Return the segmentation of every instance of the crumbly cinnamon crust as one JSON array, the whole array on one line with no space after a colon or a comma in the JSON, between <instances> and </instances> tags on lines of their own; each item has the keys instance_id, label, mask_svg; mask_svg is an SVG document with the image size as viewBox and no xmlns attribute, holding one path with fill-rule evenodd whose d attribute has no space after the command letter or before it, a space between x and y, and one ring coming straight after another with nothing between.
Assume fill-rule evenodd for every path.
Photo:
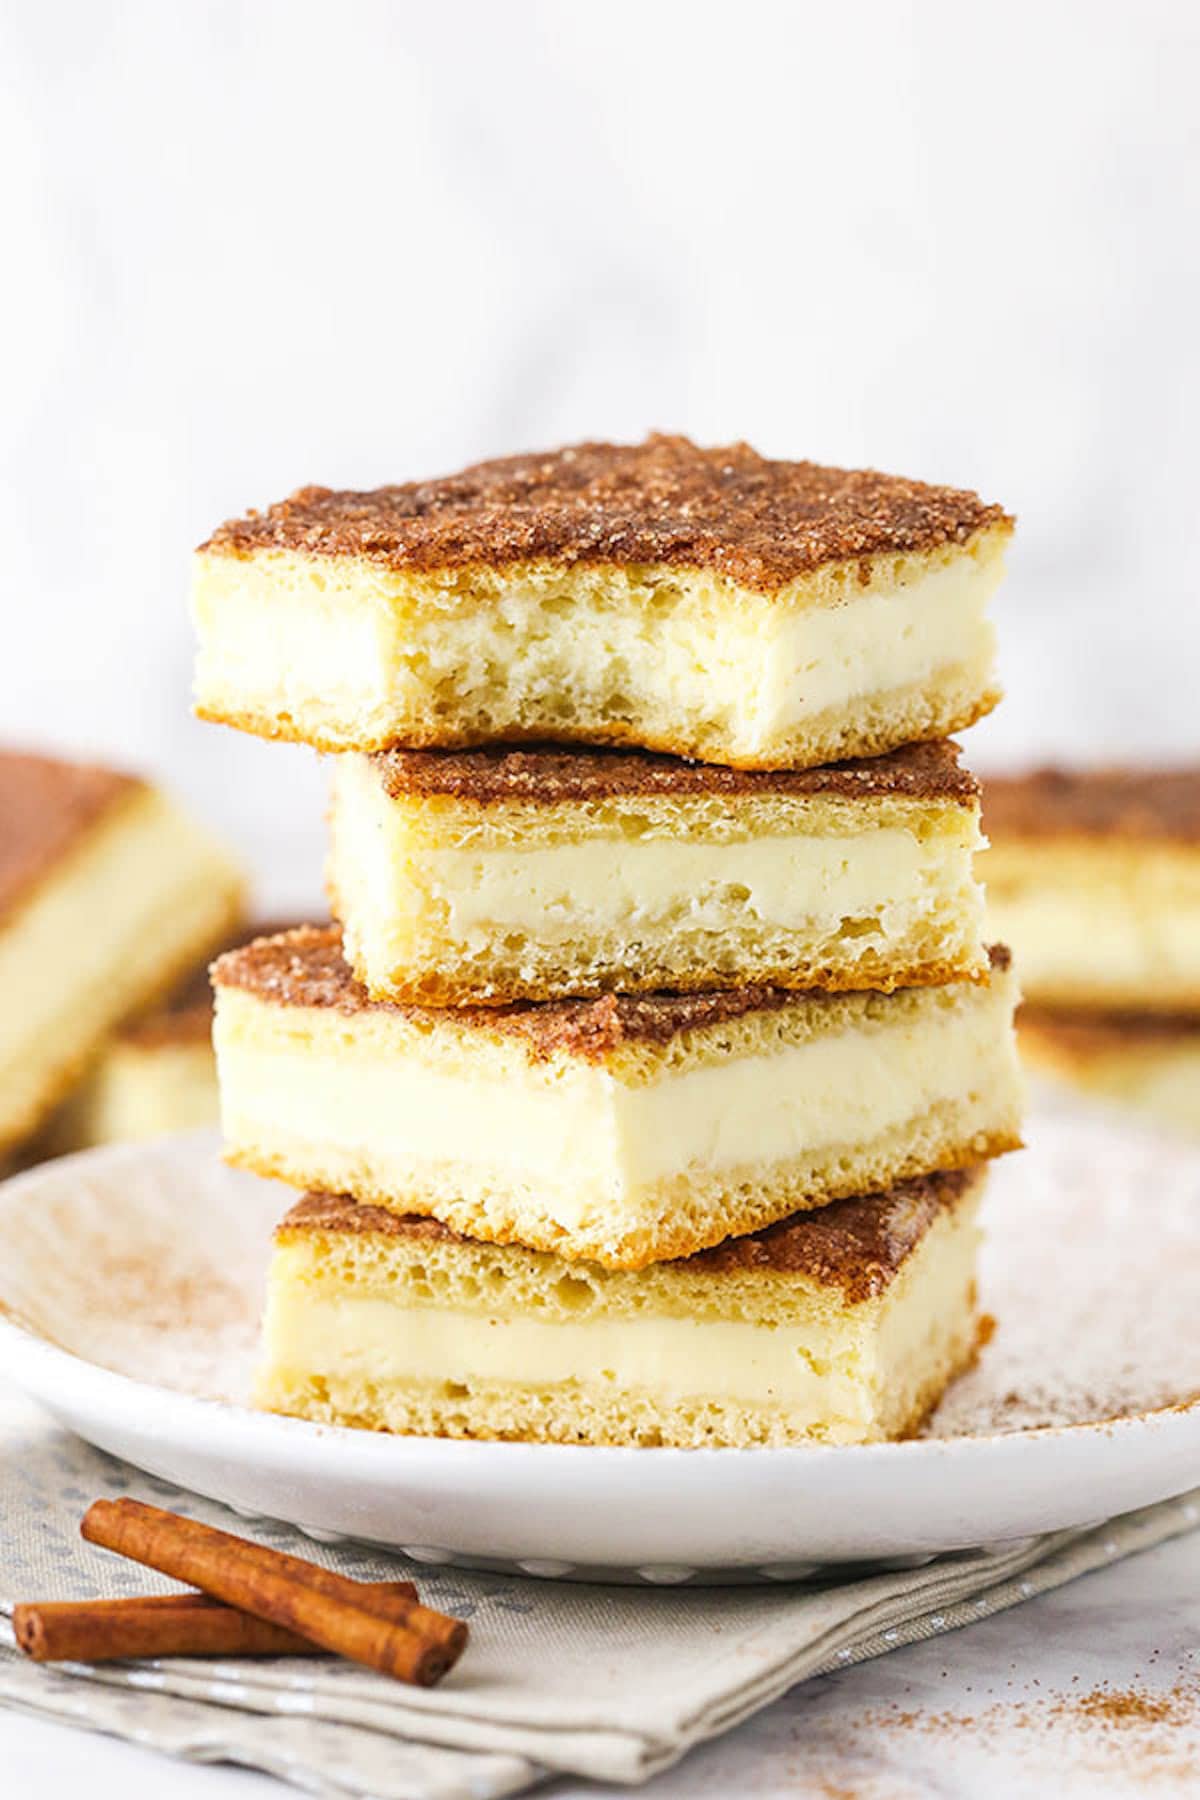
<instances>
[{"instance_id":1,"label":"crumbly cinnamon crust","mask_svg":"<svg viewBox=\"0 0 1200 1800\"><path fill-rule=\"evenodd\" d=\"M854 1305L883 1293L940 1213L953 1209L974 1187L981 1176L977 1167L930 1175L900 1184L887 1192L837 1201L816 1210L802 1213L759 1231L676 1260L676 1266L692 1271L719 1274L751 1270L797 1275L824 1286L840 1288L847 1302ZM437 1219L397 1213L340 1195L308 1193L287 1213L275 1232L279 1242L304 1233L374 1233L420 1240L471 1242Z\"/></svg>"},{"instance_id":2,"label":"crumbly cinnamon crust","mask_svg":"<svg viewBox=\"0 0 1200 1800\"><path fill-rule=\"evenodd\" d=\"M498 747L468 751L417 751L398 749L375 753L371 758L385 792L394 800L410 796L445 796L481 804L532 801L545 805L625 796L766 796L776 794L855 800L885 797L971 801L980 793L977 779L959 764L960 747L949 740L908 746L880 757L836 763L810 770L773 772L736 769L650 753L585 748L569 753L551 747L514 751Z\"/></svg>"},{"instance_id":3,"label":"crumbly cinnamon crust","mask_svg":"<svg viewBox=\"0 0 1200 1800\"><path fill-rule=\"evenodd\" d=\"M493 568L536 560L705 568L749 588L770 591L826 564L896 553L924 552L1012 522L999 506L985 504L975 494L879 473L765 459L744 443L703 449L681 436L653 435L640 445L593 443L484 462L451 476L363 492L340 492L310 485L270 508L223 524L201 550L238 556L282 550L310 556L366 559L394 569L429 570L485 565Z\"/></svg>"},{"instance_id":4,"label":"crumbly cinnamon crust","mask_svg":"<svg viewBox=\"0 0 1200 1800\"><path fill-rule=\"evenodd\" d=\"M947 959L907 968L897 965L882 965L868 975L864 964L857 975L842 968L815 965L797 970L796 965L762 971L763 982L773 988L787 989L794 999L812 1000L814 994L845 995L869 991L888 995L905 988L938 987L954 982L980 983L987 980L987 970ZM504 994L481 999L438 971L431 971L409 985L397 983L391 988L395 998L413 1007L460 1012L469 1006L487 1007L490 1017L497 1008L513 1003ZM694 979L676 979L671 992L677 995L716 992L718 978L711 974ZM523 1001L545 1005L561 998L561 987L529 984L523 991ZM622 991L628 994L640 991L624 976ZM661 992L661 978L643 991Z\"/></svg>"},{"instance_id":5,"label":"crumbly cinnamon crust","mask_svg":"<svg viewBox=\"0 0 1200 1800\"><path fill-rule=\"evenodd\" d=\"M984 830L998 842L1011 838L1104 837L1200 843L1200 766L1166 768L1115 767L1072 770L1046 766L1019 777L987 779L984 789Z\"/></svg>"},{"instance_id":6,"label":"crumbly cinnamon crust","mask_svg":"<svg viewBox=\"0 0 1200 1800\"><path fill-rule=\"evenodd\" d=\"M609 995L593 1000L566 1000L455 1008L451 1014L456 1025L475 1026L520 1037L533 1060L542 1061L561 1054L598 1062L629 1042L666 1044L681 1033L717 1025L756 1011L774 1011L797 1001L792 990L749 985L735 990L692 994ZM338 928L302 927L274 938L262 939L221 956L212 968L215 986L244 989L267 1003L299 1007L332 1008L347 1014L382 1009L437 1024L440 1010L369 998L344 960ZM1011 955L1005 946L993 946L989 953L991 968L1007 969ZM821 994L810 994L805 1001L820 1002Z\"/></svg>"},{"instance_id":7,"label":"crumbly cinnamon crust","mask_svg":"<svg viewBox=\"0 0 1200 1800\"><path fill-rule=\"evenodd\" d=\"M136 777L99 766L72 763L32 753L0 750L0 922L13 912L88 831L112 808L145 786Z\"/></svg>"}]
</instances>

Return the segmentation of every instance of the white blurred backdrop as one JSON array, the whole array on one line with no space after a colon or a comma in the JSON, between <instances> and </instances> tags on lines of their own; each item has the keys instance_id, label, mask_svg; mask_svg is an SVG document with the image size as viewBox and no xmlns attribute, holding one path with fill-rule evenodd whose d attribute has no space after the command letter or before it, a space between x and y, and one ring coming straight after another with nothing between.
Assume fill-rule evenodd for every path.
<instances>
[{"instance_id":1,"label":"white blurred backdrop","mask_svg":"<svg viewBox=\"0 0 1200 1800\"><path fill-rule=\"evenodd\" d=\"M310 753L261 744L189 718L188 550L221 519L310 481L352 486L431 475L483 456L586 436L637 437L651 427L974 486L1019 513L1019 544L999 606L1008 701L970 740L974 762L1200 753L1197 495L1200 490L1200 11L1181 0L860 0L846 7L760 0L338 0L0 0L0 544L0 739L97 752L167 778L255 859L267 903L306 904L319 888L323 778Z\"/></svg>"}]
</instances>

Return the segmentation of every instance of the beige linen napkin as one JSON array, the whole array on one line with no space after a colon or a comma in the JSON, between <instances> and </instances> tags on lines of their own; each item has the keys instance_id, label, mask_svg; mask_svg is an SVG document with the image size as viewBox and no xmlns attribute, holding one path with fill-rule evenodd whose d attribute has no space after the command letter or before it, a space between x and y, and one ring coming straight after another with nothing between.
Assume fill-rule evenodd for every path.
<instances>
[{"instance_id":1,"label":"beige linen napkin","mask_svg":"<svg viewBox=\"0 0 1200 1800\"><path fill-rule=\"evenodd\" d=\"M702 1741L728 1729L805 1679L972 1622L1200 1524L1200 1491L1096 1527L939 1559L922 1567L811 1586L612 1588L411 1566L373 1550L317 1545L289 1527L259 1521L248 1527L223 1509L120 1464L50 1424L25 1403L0 1394L0 1701L199 1761L232 1761L275 1774L314 1794L400 1800L482 1800L519 1791L554 1773L625 1783L643 1782ZM47 1667L27 1663L12 1650L10 1615L14 1602L160 1591L169 1583L80 1541L77 1521L92 1498L125 1493L137 1495L368 1579L413 1574L430 1604L471 1620L469 1652L447 1681L435 1691L411 1690L337 1659L195 1660Z\"/></svg>"}]
</instances>

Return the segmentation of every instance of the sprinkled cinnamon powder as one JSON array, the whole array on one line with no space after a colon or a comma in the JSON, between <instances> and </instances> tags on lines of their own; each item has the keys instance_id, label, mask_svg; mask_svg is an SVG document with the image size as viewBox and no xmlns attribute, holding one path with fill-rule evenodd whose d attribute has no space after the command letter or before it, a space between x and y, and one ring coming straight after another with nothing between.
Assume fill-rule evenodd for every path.
<instances>
[{"instance_id":1,"label":"sprinkled cinnamon powder","mask_svg":"<svg viewBox=\"0 0 1200 1800\"><path fill-rule=\"evenodd\" d=\"M1011 1755L1015 1763L1034 1758L1045 1779L1045 1792L1054 1792L1056 1774L1065 1786L1069 1777L1090 1774L1119 1778L1123 1794L1131 1783L1139 1789L1160 1781L1188 1791L1200 1780L1200 1676L1182 1673L1170 1687L1154 1687L1136 1677L1121 1688L1102 1683L1085 1691L999 1701L979 1709L906 1710L897 1706L867 1708L839 1733L836 1761L866 1757L866 1783L859 1793L873 1793L872 1777L878 1767L893 1764L887 1746L893 1736L955 1742ZM830 1775L835 1783L841 1770L835 1766Z\"/></svg>"},{"instance_id":2,"label":"sprinkled cinnamon powder","mask_svg":"<svg viewBox=\"0 0 1200 1800\"><path fill-rule=\"evenodd\" d=\"M1098 1422L1196 1400L1200 1381L1200 1150L1125 1124L1118 1128L1094 1109L1066 1102L1033 1115L1026 1133L1030 1148L994 1165L984 1203L985 1240L980 1271L981 1303L996 1325L974 1368L954 1384L929 1425L930 1434L943 1437Z\"/></svg>"},{"instance_id":3,"label":"sprinkled cinnamon powder","mask_svg":"<svg viewBox=\"0 0 1200 1800\"><path fill-rule=\"evenodd\" d=\"M1062 1702L1059 1710L1068 1716L1079 1715L1085 1718L1115 1725L1184 1723L1195 1714L1195 1694L1190 1684L1177 1683L1175 1688L1165 1693L1156 1694L1133 1688L1115 1691L1104 1684L1075 1699Z\"/></svg>"}]
</instances>

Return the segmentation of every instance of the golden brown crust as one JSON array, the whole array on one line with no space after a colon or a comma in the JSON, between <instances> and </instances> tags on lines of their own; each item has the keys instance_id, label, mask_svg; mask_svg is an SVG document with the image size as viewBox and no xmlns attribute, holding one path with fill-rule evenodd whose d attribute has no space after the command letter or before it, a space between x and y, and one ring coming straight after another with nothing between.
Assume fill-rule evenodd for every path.
<instances>
[{"instance_id":1,"label":"golden brown crust","mask_svg":"<svg viewBox=\"0 0 1200 1800\"><path fill-rule=\"evenodd\" d=\"M241 557L264 551L365 559L396 569L418 571L547 561L703 568L767 593L824 565L964 543L983 528L1012 526L1005 512L970 493L865 470L843 471L811 463L766 460L744 443L702 449L681 436L654 435L638 446L591 443L481 463L452 476L363 492L338 492L312 485L269 508L223 524L201 549Z\"/></svg>"},{"instance_id":2,"label":"golden brown crust","mask_svg":"<svg viewBox=\"0 0 1200 1800\"><path fill-rule=\"evenodd\" d=\"M961 1170L928 1175L875 1195L840 1200L676 1261L676 1266L713 1275L749 1271L796 1275L825 1286L839 1288L850 1305L875 1297L886 1289L938 1216L956 1206L977 1184L982 1171L977 1164ZM399 1213L340 1195L309 1193L288 1212L277 1229L278 1241L308 1233L367 1233L429 1240L470 1242L448 1226L433 1218Z\"/></svg>"},{"instance_id":3,"label":"golden brown crust","mask_svg":"<svg viewBox=\"0 0 1200 1800\"><path fill-rule=\"evenodd\" d=\"M909 967L877 957L870 962L864 957L854 968L809 966L798 971L794 965L757 971L760 985L787 990L792 996L820 994L839 995L868 991L888 994L907 988L943 986L951 982L984 983L988 978L990 966L986 960L942 960ZM493 1009L521 1003L546 1004L563 1000L562 989L522 977L520 1000L510 992L479 993L475 987L458 983L443 971L432 970L410 981L394 977L388 984L388 997L409 1007L462 1011L469 1007ZM714 971L694 979L674 979L670 991L679 994L736 990L745 985L739 977ZM591 992L595 997L611 989L628 995L661 993L665 987L664 979L643 980L626 970L611 985L598 981ZM335 914L339 910L336 892L330 892ZM356 978L365 989L366 981L356 971Z\"/></svg>"},{"instance_id":4,"label":"golden brown crust","mask_svg":"<svg viewBox=\"0 0 1200 1800\"><path fill-rule=\"evenodd\" d=\"M549 746L514 752L497 746L478 750L420 751L397 749L373 754L372 761L384 791L393 799L420 796L451 797L481 805L530 801L545 805L628 796L786 796L857 800L892 797L973 802L979 793L979 782L959 763L959 745L943 740L909 746L879 757L837 763L803 771L749 771L654 754L588 748L569 753Z\"/></svg>"},{"instance_id":5,"label":"golden brown crust","mask_svg":"<svg viewBox=\"0 0 1200 1800\"><path fill-rule=\"evenodd\" d=\"M111 809L145 787L136 777L99 766L71 763L32 753L0 751L0 922L13 913L52 870Z\"/></svg>"},{"instance_id":6,"label":"golden brown crust","mask_svg":"<svg viewBox=\"0 0 1200 1800\"><path fill-rule=\"evenodd\" d=\"M756 1011L774 1011L795 1002L796 995L787 989L749 985L723 992L608 995L596 1000L565 1000L464 1007L453 1012L453 1023L517 1036L533 1060L542 1061L561 1054L599 1062L628 1042L666 1044L681 1033L718 1025ZM219 958L212 969L215 986L246 990L267 1004L328 1009L351 1014L369 1010L391 1011L435 1026L445 1020L440 1009L370 998L354 977L343 956L338 928L303 927L274 938L262 939ZM992 968L1007 969L1011 957L1004 946L994 946L989 953ZM816 992L806 998L818 1003L824 996Z\"/></svg>"},{"instance_id":7,"label":"golden brown crust","mask_svg":"<svg viewBox=\"0 0 1200 1800\"><path fill-rule=\"evenodd\" d=\"M1017 1013L1018 1031L1035 1035L1069 1053L1084 1056L1191 1042L1200 1043L1200 1015L1097 1009L1039 1006L1024 1003Z\"/></svg>"},{"instance_id":8,"label":"golden brown crust","mask_svg":"<svg viewBox=\"0 0 1200 1800\"><path fill-rule=\"evenodd\" d=\"M1040 768L1022 776L987 779L984 792L984 829L997 844L1013 838L1120 838L1200 843L1200 766L1160 768L1113 767L1071 771L1054 767Z\"/></svg>"}]
</instances>

